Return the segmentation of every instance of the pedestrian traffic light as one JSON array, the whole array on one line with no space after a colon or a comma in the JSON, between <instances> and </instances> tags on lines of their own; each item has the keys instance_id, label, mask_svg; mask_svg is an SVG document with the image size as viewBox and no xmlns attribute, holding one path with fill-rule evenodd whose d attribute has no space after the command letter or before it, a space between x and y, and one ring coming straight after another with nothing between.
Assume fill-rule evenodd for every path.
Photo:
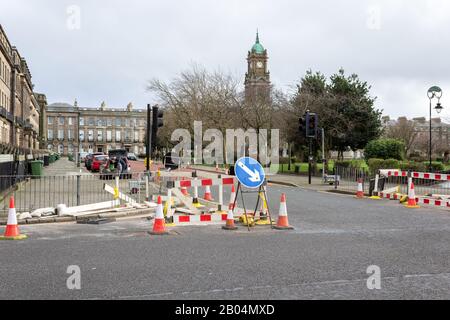
<instances>
[{"instance_id":1,"label":"pedestrian traffic light","mask_svg":"<svg viewBox=\"0 0 450 320\"><path fill-rule=\"evenodd\" d=\"M164 113L161 109L160 111L158 106L154 106L152 109L152 136L151 134L152 140L151 138L152 154L155 149L157 145L158 141L158 129L162 127L163 127L164 123L163 122Z\"/></svg>"},{"instance_id":2,"label":"pedestrian traffic light","mask_svg":"<svg viewBox=\"0 0 450 320\"><path fill-rule=\"evenodd\" d=\"M314 113L307 113L306 116L306 137L311 138L317 138L318 124L318 115Z\"/></svg>"},{"instance_id":3,"label":"pedestrian traffic light","mask_svg":"<svg viewBox=\"0 0 450 320\"><path fill-rule=\"evenodd\" d=\"M299 117L299 125L298 129L300 134L302 138L306 136L306 122L305 117L301 117L300 119Z\"/></svg>"}]
</instances>

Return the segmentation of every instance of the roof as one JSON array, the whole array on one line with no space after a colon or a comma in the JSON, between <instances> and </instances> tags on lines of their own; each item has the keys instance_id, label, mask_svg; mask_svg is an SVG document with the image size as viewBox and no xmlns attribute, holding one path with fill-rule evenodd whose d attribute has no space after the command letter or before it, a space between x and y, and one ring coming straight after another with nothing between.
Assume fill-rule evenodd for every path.
<instances>
[{"instance_id":1,"label":"roof","mask_svg":"<svg viewBox=\"0 0 450 320\"><path fill-rule=\"evenodd\" d=\"M264 54L265 49L264 48L261 44L259 40L259 34L257 31L256 37L256 41L251 50L252 53L260 54Z\"/></svg>"}]
</instances>

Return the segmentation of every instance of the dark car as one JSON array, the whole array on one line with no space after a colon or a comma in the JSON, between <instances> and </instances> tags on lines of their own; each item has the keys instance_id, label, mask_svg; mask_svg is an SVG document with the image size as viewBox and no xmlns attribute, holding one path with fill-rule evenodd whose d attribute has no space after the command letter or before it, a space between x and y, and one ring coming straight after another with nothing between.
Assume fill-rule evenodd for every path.
<instances>
[{"instance_id":1,"label":"dark car","mask_svg":"<svg viewBox=\"0 0 450 320\"><path fill-rule=\"evenodd\" d=\"M89 154L86 156L85 161L85 168L86 166L87 170L91 170L92 169L92 165L93 159L94 157L100 155L105 155L101 152L96 152L98 153Z\"/></svg>"},{"instance_id":2,"label":"dark car","mask_svg":"<svg viewBox=\"0 0 450 320\"><path fill-rule=\"evenodd\" d=\"M170 152L165 155L165 159L164 164L166 169L176 170L180 166L178 165L180 158L178 157L172 157L172 155Z\"/></svg>"},{"instance_id":3,"label":"dark car","mask_svg":"<svg viewBox=\"0 0 450 320\"><path fill-rule=\"evenodd\" d=\"M114 150L109 150L108 155L109 160L107 162L105 166L105 172L104 172L106 176L104 178L108 179L113 177L113 175L118 173L118 161L121 161L122 167L120 178L130 179L132 177L130 164L128 158L128 152L124 149L118 149Z\"/></svg>"}]
</instances>

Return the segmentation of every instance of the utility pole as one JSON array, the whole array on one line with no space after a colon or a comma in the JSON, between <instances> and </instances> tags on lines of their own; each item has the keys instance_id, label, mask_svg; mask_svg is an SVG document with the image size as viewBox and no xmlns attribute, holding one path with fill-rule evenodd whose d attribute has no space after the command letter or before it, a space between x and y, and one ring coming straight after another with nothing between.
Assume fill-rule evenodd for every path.
<instances>
[{"instance_id":1,"label":"utility pole","mask_svg":"<svg viewBox=\"0 0 450 320\"><path fill-rule=\"evenodd\" d=\"M151 106L149 103L147 106L147 127L146 132L147 130L146 138L147 136L146 145L146 168L147 172L150 172L150 162L151 146L151 142L152 138L151 133Z\"/></svg>"},{"instance_id":2,"label":"utility pole","mask_svg":"<svg viewBox=\"0 0 450 320\"><path fill-rule=\"evenodd\" d=\"M322 175L323 181L325 178L325 169L326 165L325 148L325 133L324 128L321 128L322 147L322 164L323 162L322 170ZM326 169L328 169L327 167Z\"/></svg>"}]
</instances>

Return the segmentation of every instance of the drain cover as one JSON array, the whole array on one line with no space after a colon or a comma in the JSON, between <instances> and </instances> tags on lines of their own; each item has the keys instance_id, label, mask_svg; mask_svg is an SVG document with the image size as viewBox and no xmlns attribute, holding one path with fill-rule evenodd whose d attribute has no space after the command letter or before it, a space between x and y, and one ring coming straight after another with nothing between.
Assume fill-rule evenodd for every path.
<instances>
[{"instance_id":1,"label":"drain cover","mask_svg":"<svg viewBox=\"0 0 450 320\"><path fill-rule=\"evenodd\" d=\"M77 224L85 224L98 225L114 222L117 220L114 218L96 218L92 219L85 219L77 221Z\"/></svg>"}]
</instances>

